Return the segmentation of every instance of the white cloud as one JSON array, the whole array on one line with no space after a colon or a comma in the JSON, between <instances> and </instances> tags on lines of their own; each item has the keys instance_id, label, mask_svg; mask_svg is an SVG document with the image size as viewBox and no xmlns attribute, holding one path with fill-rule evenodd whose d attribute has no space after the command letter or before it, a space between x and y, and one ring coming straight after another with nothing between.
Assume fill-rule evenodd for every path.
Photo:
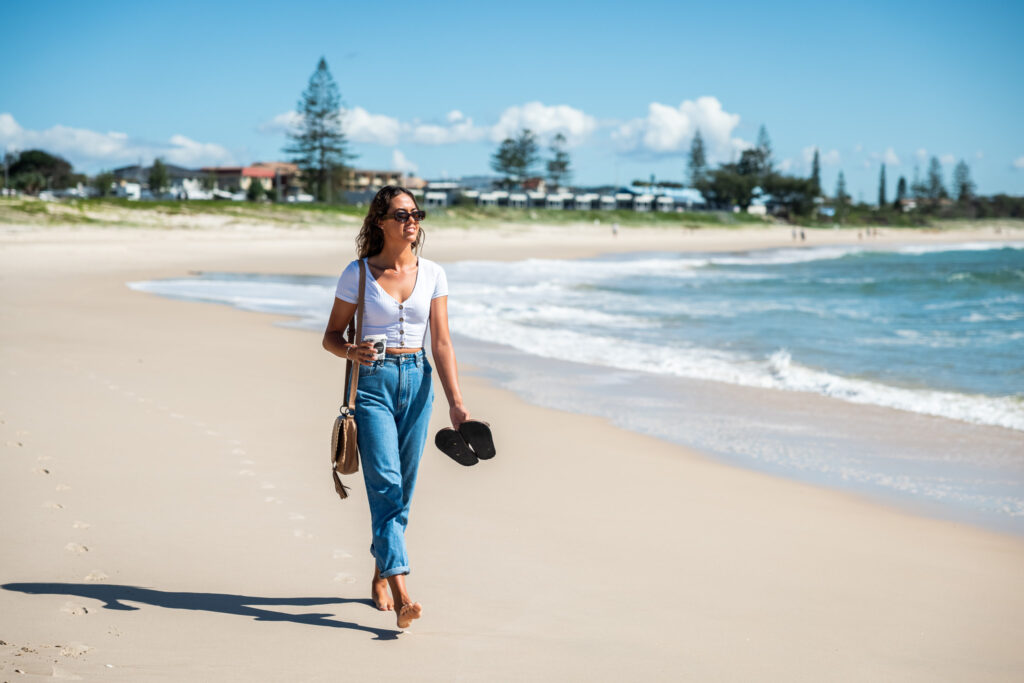
<instances>
[{"instance_id":1,"label":"white cloud","mask_svg":"<svg viewBox=\"0 0 1024 683\"><path fill-rule=\"evenodd\" d=\"M795 163L792 159L786 158L778 163L778 168L782 173L787 173L794 167Z\"/></svg>"},{"instance_id":2,"label":"white cloud","mask_svg":"<svg viewBox=\"0 0 1024 683\"><path fill-rule=\"evenodd\" d=\"M373 114L360 107L355 107L349 110L342 110L342 129L351 141L392 146L398 144L402 124L397 119L383 114Z\"/></svg>"},{"instance_id":3,"label":"white cloud","mask_svg":"<svg viewBox=\"0 0 1024 683\"><path fill-rule=\"evenodd\" d=\"M819 161L822 166L834 166L840 164L840 156L839 151L834 149L829 151L819 150ZM803 148L802 152L804 160L808 167L812 166L814 153L817 148L813 146Z\"/></svg>"},{"instance_id":4,"label":"white cloud","mask_svg":"<svg viewBox=\"0 0 1024 683\"><path fill-rule=\"evenodd\" d=\"M889 166L898 166L901 162L899 157L894 151L893 147L889 147L882 153L874 152L870 155L873 160L881 162Z\"/></svg>"},{"instance_id":5,"label":"white cloud","mask_svg":"<svg viewBox=\"0 0 1024 683\"><path fill-rule=\"evenodd\" d=\"M1012 162L1012 166L1017 169L1024 169L1024 156L1020 156Z\"/></svg>"},{"instance_id":6,"label":"white cloud","mask_svg":"<svg viewBox=\"0 0 1024 683\"><path fill-rule=\"evenodd\" d=\"M412 162L398 149L394 149L392 153L392 167L406 174L415 174L418 170L418 165Z\"/></svg>"},{"instance_id":7,"label":"white cloud","mask_svg":"<svg viewBox=\"0 0 1024 683\"><path fill-rule=\"evenodd\" d=\"M677 107L654 102L649 105L647 117L634 119L620 125L612 133L612 138L623 151L645 151L661 154L681 153L686 151L696 131L700 129L709 161L728 161L739 151L751 147L749 143L733 136L733 132L740 120L740 116L725 111L717 98L708 95L692 100L685 100Z\"/></svg>"},{"instance_id":8,"label":"white cloud","mask_svg":"<svg viewBox=\"0 0 1024 683\"><path fill-rule=\"evenodd\" d=\"M922 162L927 160L928 154L927 150L924 148L919 148L915 153L916 157Z\"/></svg>"},{"instance_id":9,"label":"white cloud","mask_svg":"<svg viewBox=\"0 0 1024 683\"><path fill-rule=\"evenodd\" d=\"M487 129L475 125L472 119L455 110L448 115L447 119L450 125L442 125L416 122L404 125L403 130L410 141L421 144L434 145L454 144L464 142L474 142L485 138L488 134Z\"/></svg>"},{"instance_id":10,"label":"white cloud","mask_svg":"<svg viewBox=\"0 0 1024 683\"><path fill-rule=\"evenodd\" d=\"M232 160L230 153L222 146L212 143L203 143L194 141L180 134L170 137L171 147L167 149L163 156L168 163L188 167L197 167L207 165L225 163Z\"/></svg>"},{"instance_id":11,"label":"white cloud","mask_svg":"<svg viewBox=\"0 0 1024 683\"><path fill-rule=\"evenodd\" d=\"M516 135L524 128L529 129L543 139L548 139L561 132L566 138L569 146L577 145L584 141L598 126L596 119L580 110L566 105L545 105L537 101L518 106L508 107L501 115L498 121L490 130L491 141L497 142Z\"/></svg>"},{"instance_id":12,"label":"white cloud","mask_svg":"<svg viewBox=\"0 0 1024 683\"><path fill-rule=\"evenodd\" d=\"M278 115L258 126L258 131L265 134L272 135L284 135L297 127L301 121L301 118L297 112L293 110Z\"/></svg>"},{"instance_id":13,"label":"white cloud","mask_svg":"<svg viewBox=\"0 0 1024 683\"><path fill-rule=\"evenodd\" d=\"M390 116L372 113L361 107L341 110L343 131L352 142L396 146L402 139L422 144L437 145L476 141L487 137L488 131L474 125L473 121L457 110L453 110L445 117L450 125L423 124L418 121L404 122ZM301 121L300 115L293 110L276 116L258 127L259 132L270 135L284 135L298 126Z\"/></svg>"},{"instance_id":14,"label":"white cloud","mask_svg":"<svg viewBox=\"0 0 1024 683\"><path fill-rule=\"evenodd\" d=\"M169 163L185 166L196 166L234 163L233 155L220 144L199 142L179 134L172 135L166 143L141 141L130 138L126 133L113 131L105 133L59 125L40 131L22 128L10 113L0 113L0 146L7 150L22 150L39 148L68 159L75 167L85 166L93 167L123 163L136 163L141 159L144 165L161 156Z\"/></svg>"},{"instance_id":15,"label":"white cloud","mask_svg":"<svg viewBox=\"0 0 1024 683\"><path fill-rule=\"evenodd\" d=\"M945 154L938 158L943 165L950 165L954 164L956 160L954 154Z\"/></svg>"}]
</instances>

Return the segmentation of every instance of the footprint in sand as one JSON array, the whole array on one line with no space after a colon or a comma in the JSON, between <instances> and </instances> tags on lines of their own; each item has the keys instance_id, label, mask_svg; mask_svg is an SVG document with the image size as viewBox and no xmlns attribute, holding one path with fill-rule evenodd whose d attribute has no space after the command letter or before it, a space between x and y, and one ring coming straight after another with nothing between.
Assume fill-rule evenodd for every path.
<instances>
[{"instance_id":1,"label":"footprint in sand","mask_svg":"<svg viewBox=\"0 0 1024 683\"><path fill-rule=\"evenodd\" d=\"M77 554L82 554L90 551L89 550L88 547L78 543L70 542L65 545L65 550Z\"/></svg>"},{"instance_id":2,"label":"footprint in sand","mask_svg":"<svg viewBox=\"0 0 1024 683\"><path fill-rule=\"evenodd\" d=\"M100 582L104 581L108 578L108 575L101 571L97 570L94 570L84 577L83 576L83 580L89 582Z\"/></svg>"},{"instance_id":3,"label":"footprint in sand","mask_svg":"<svg viewBox=\"0 0 1024 683\"><path fill-rule=\"evenodd\" d=\"M71 602L66 602L60 611L73 616L81 616L89 613L89 611L87 607L83 605Z\"/></svg>"},{"instance_id":4,"label":"footprint in sand","mask_svg":"<svg viewBox=\"0 0 1024 683\"><path fill-rule=\"evenodd\" d=\"M333 580L337 582L348 584L354 583L357 581L356 577L346 573L341 572L341 573L336 574Z\"/></svg>"},{"instance_id":5,"label":"footprint in sand","mask_svg":"<svg viewBox=\"0 0 1024 683\"><path fill-rule=\"evenodd\" d=\"M91 524L79 520L75 520L72 525L73 528L78 529L87 529L91 527Z\"/></svg>"},{"instance_id":6,"label":"footprint in sand","mask_svg":"<svg viewBox=\"0 0 1024 683\"><path fill-rule=\"evenodd\" d=\"M50 474L50 470L46 468L37 468L33 469L34 473L47 475Z\"/></svg>"},{"instance_id":7,"label":"footprint in sand","mask_svg":"<svg viewBox=\"0 0 1024 683\"><path fill-rule=\"evenodd\" d=\"M23 442L19 441L8 440L6 443L6 446L11 447L22 447L24 446Z\"/></svg>"},{"instance_id":8,"label":"footprint in sand","mask_svg":"<svg viewBox=\"0 0 1024 683\"><path fill-rule=\"evenodd\" d=\"M54 509L63 509L63 505L59 503L51 501L47 501L42 504L43 508Z\"/></svg>"},{"instance_id":9,"label":"footprint in sand","mask_svg":"<svg viewBox=\"0 0 1024 683\"><path fill-rule=\"evenodd\" d=\"M315 537L313 535L300 529L295 529L293 532L293 536L297 538L304 539L311 539Z\"/></svg>"},{"instance_id":10,"label":"footprint in sand","mask_svg":"<svg viewBox=\"0 0 1024 683\"><path fill-rule=\"evenodd\" d=\"M335 549L332 554L332 559L347 559L353 557L350 553L342 549Z\"/></svg>"}]
</instances>

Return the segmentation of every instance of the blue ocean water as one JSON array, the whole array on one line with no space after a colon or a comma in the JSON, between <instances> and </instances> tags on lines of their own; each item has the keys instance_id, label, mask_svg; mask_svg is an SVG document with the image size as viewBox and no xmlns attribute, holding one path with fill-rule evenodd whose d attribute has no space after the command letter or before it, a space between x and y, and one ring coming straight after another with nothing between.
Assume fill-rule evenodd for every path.
<instances>
[{"instance_id":1,"label":"blue ocean water","mask_svg":"<svg viewBox=\"0 0 1024 683\"><path fill-rule=\"evenodd\" d=\"M852 247L793 248L735 253L643 253L580 260L472 261L445 264L450 284L450 325L459 342L459 357L491 373L501 383L539 404L605 416L620 426L690 445L740 465L925 507L925 511L1024 534L1024 272L1024 242L877 249ZM129 284L135 289L191 300L225 303L251 310L295 316L294 326L322 331L332 302L335 278L208 273L198 277Z\"/></svg>"}]
</instances>

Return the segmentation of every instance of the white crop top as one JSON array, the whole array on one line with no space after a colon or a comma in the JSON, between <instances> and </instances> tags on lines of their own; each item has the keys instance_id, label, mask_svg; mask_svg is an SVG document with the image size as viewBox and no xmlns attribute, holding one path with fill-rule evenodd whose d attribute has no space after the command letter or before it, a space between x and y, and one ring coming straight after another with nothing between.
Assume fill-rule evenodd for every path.
<instances>
[{"instance_id":1,"label":"white crop top","mask_svg":"<svg viewBox=\"0 0 1024 683\"><path fill-rule=\"evenodd\" d=\"M415 348L422 347L430 312L431 301L435 298L448 295L447 279L443 269L436 263L421 257L418 260L417 278L411 295L403 302L397 301L378 284L367 266L364 319L362 329L362 335L386 334L388 348ZM345 269L339 278L336 290L336 297L349 303L358 303L358 293L360 260L354 260Z\"/></svg>"}]
</instances>

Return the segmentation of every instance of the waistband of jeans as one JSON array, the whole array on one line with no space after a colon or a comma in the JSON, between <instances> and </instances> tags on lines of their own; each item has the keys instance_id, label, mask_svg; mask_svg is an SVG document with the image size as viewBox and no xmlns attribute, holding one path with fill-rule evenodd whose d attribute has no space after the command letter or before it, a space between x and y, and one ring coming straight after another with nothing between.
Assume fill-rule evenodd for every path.
<instances>
[{"instance_id":1,"label":"waistband of jeans","mask_svg":"<svg viewBox=\"0 0 1024 683\"><path fill-rule=\"evenodd\" d=\"M382 363L407 364L414 363L421 366L426 357L424 348L420 350L412 353L394 354L386 354L384 361L375 361Z\"/></svg>"}]
</instances>

